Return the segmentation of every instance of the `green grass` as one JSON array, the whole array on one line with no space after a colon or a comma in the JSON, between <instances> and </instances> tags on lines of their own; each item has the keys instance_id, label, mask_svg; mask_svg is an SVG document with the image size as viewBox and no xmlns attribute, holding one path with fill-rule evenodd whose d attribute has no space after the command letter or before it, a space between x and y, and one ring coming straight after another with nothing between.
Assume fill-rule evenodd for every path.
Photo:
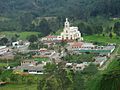
<instances>
[{"instance_id":1,"label":"green grass","mask_svg":"<svg viewBox=\"0 0 120 90\"><path fill-rule=\"evenodd\" d=\"M119 47L118 53L120 56L120 49Z\"/></svg>"},{"instance_id":2,"label":"green grass","mask_svg":"<svg viewBox=\"0 0 120 90\"><path fill-rule=\"evenodd\" d=\"M18 32L10 31L12 32L6 31L4 32L0 32L0 35L4 35L8 37L9 38L10 38L15 35L15 34L20 35L19 39L24 40L29 36L32 35L37 35L41 33L37 32Z\"/></svg>"},{"instance_id":3,"label":"green grass","mask_svg":"<svg viewBox=\"0 0 120 90\"><path fill-rule=\"evenodd\" d=\"M107 68L106 72L107 70L107 72L110 71L114 70L112 71L116 70L120 70L120 62L117 60L115 60L111 62Z\"/></svg>"},{"instance_id":4,"label":"green grass","mask_svg":"<svg viewBox=\"0 0 120 90\"><path fill-rule=\"evenodd\" d=\"M34 58L35 61L40 61L38 62L44 61L48 61L50 59L48 58Z\"/></svg>"},{"instance_id":5,"label":"green grass","mask_svg":"<svg viewBox=\"0 0 120 90\"><path fill-rule=\"evenodd\" d=\"M0 21L4 22L2 21L7 21L11 19L6 17L1 17L0 15Z\"/></svg>"},{"instance_id":6,"label":"green grass","mask_svg":"<svg viewBox=\"0 0 120 90\"><path fill-rule=\"evenodd\" d=\"M99 35L93 35L89 36L85 36L83 37L84 39L84 41L89 42L93 41L94 42L100 42L109 43L113 43L120 44L120 38L118 39L115 37L112 38L112 39L108 37L106 37Z\"/></svg>"},{"instance_id":7,"label":"green grass","mask_svg":"<svg viewBox=\"0 0 120 90\"><path fill-rule=\"evenodd\" d=\"M17 66L21 63L19 61L13 60L8 60L8 65L9 65L13 67ZM4 67L7 66L7 60L1 61L0 59L0 67Z\"/></svg>"},{"instance_id":8,"label":"green grass","mask_svg":"<svg viewBox=\"0 0 120 90\"><path fill-rule=\"evenodd\" d=\"M0 63L0 67L3 67L7 65L6 63Z\"/></svg>"},{"instance_id":9,"label":"green grass","mask_svg":"<svg viewBox=\"0 0 120 90\"><path fill-rule=\"evenodd\" d=\"M63 33L63 29L60 29L53 34L54 35L60 35L61 33L62 31Z\"/></svg>"},{"instance_id":10,"label":"green grass","mask_svg":"<svg viewBox=\"0 0 120 90\"><path fill-rule=\"evenodd\" d=\"M11 84L7 85L0 87L0 90L37 90L37 85L35 84L36 85L31 84L33 85L27 85L23 84L25 85L21 84L23 85L19 84L20 85L14 84Z\"/></svg>"}]
</instances>

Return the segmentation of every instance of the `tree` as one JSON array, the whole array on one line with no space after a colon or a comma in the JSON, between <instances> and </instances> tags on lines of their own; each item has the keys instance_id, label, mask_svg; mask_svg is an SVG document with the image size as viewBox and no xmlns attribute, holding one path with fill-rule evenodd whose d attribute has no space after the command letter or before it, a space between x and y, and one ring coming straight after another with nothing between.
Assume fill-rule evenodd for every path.
<instances>
[{"instance_id":1,"label":"tree","mask_svg":"<svg viewBox=\"0 0 120 90\"><path fill-rule=\"evenodd\" d=\"M109 37L112 38L113 36L112 32L111 34L110 32Z\"/></svg>"},{"instance_id":2,"label":"tree","mask_svg":"<svg viewBox=\"0 0 120 90\"><path fill-rule=\"evenodd\" d=\"M16 42L17 40L18 39L14 36L11 37L11 42Z\"/></svg>"},{"instance_id":3,"label":"tree","mask_svg":"<svg viewBox=\"0 0 120 90\"><path fill-rule=\"evenodd\" d=\"M116 22L114 25L114 33L118 36L120 36L120 22Z\"/></svg>"},{"instance_id":4,"label":"tree","mask_svg":"<svg viewBox=\"0 0 120 90\"><path fill-rule=\"evenodd\" d=\"M47 65L43 68L45 68L45 72L51 74L55 71L56 71L57 67L55 64L47 63Z\"/></svg>"},{"instance_id":5,"label":"tree","mask_svg":"<svg viewBox=\"0 0 120 90\"><path fill-rule=\"evenodd\" d=\"M8 43L8 39L5 37L0 40L0 45L6 45Z\"/></svg>"},{"instance_id":6,"label":"tree","mask_svg":"<svg viewBox=\"0 0 120 90\"><path fill-rule=\"evenodd\" d=\"M43 35L47 35L50 34L51 30L48 22L46 19L42 19L38 26L36 27L37 31L40 31Z\"/></svg>"},{"instance_id":7,"label":"tree","mask_svg":"<svg viewBox=\"0 0 120 90\"><path fill-rule=\"evenodd\" d=\"M66 89L71 88L73 79L73 71L68 70L68 71L64 69L63 70L63 65L62 64L58 64L58 65L48 63L44 68L45 68L45 74L46 72L45 77L41 82L40 80L38 87L39 85L38 90L68 90ZM41 86L42 89L40 89Z\"/></svg>"},{"instance_id":8,"label":"tree","mask_svg":"<svg viewBox=\"0 0 120 90\"><path fill-rule=\"evenodd\" d=\"M32 50L39 49L38 47L38 43L30 43L29 48L30 49Z\"/></svg>"},{"instance_id":9,"label":"tree","mask_svg":"<svg viewBox=\"0 0 120 90\"><path fill-rule=\"evenodd\" d=\"M38 39L39 38L35 35L31 35L28 37L28 41L32 43L36 42Z\"/></svg>"},{"instance_id":10,"label":"tree","mask_svg":"<svg viewBox=\"0 0 120 90\"><path fill-rule=\"evenodd\" d=\"M93 64L90 64L89 66L85 68L82 72L84 74L91 75L95 75L98 71L97 66Z\"/></svg>"},{"instance_id":11,"label":"tree","mask_svg":"<svg viewBox=\"0 0 120 90\"><path fill-rule=\"evenodd\" d=\"M73 82L74 80L73 86L73 90L85 90L84 80L82 75L81 72L76 72L74 76Z\"/></svg>"}]
</instances>

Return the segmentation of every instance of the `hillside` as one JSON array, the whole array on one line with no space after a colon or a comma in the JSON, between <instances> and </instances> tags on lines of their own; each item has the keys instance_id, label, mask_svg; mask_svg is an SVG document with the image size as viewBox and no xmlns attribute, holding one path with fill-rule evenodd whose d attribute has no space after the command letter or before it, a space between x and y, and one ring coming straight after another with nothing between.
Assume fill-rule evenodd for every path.
<instances>
[{"instance_id":1,"label":"hillside","mask_svg":"<svg viewBox=\"0 0 120 90\"><path fill-rule=\"evenodd\" d=\"M89 34L85 31L89 31L94 33L91 34L96 34L95 32L98 31L100 31L93 25L96 25L96 22L94 18L98 17L99 16L104 18L101 19L100 17L97 23L97 25L99 28L100 29L101 27L100 25L104 23L110 23L112 22L108 19L111 18L119 18L120 14L120 1L118 0L18 0L1 0L0 3L0 22L1 26L0 27L0 31L33 31L42 32L43 35L46 35L52 32L55 32L63 27L63 23L65 19L65 17L69 17L71 21L81 28L83 28L79 30L83 30L82 33ZM50 19L46 21L43 17L52 17L50 18ZM36 23L38 22L35 20L39 18L41 18L41 19L37 21L41 21L38 23L36 27ZM75 22L73 22L77 20L81 20L82 21ZM94 28L95 30L92 31L90 30ZM56 17L56 19L54 18L55 19L51 18L54 17ZM81 23L83 24L85 25L81 25ZM93 18L92 20L89 19ZM109 26L108 24L107 28ZM106 18L105 20L103 19Z\"/></svg>"},{"instance_id":2,"label":"hillside","mask_svg":"<svg viewBox=\"0 0 120 90\"><path fill-rule=\"evenodd\" d=\"M82 17L80 18L86 17L100 15L115 16L113 17L118 16L119 18L120 12L120 1L118 0L18 0L1 0L0 3L0 11L1 15L7 15L5 16L14 15L18 14L16 15L27 13L29 13L36 16L53 16L53 15L57 16L60 15L65 16Z\"/></svg>"}]
</instances>

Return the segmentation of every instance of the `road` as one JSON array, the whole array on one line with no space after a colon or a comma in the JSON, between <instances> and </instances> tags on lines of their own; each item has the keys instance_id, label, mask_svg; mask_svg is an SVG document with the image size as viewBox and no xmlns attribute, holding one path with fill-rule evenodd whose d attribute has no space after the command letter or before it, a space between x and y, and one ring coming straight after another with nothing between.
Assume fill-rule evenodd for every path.
<instances>
[{"instance_id":1,"label":"road","mask_svg":"<svg viewBox=\"0 0 120 90\"><path fill-rule=\"evenodd\" d=\"M59 60L60 58L59 53L56 52L54 53L49 57L52 59Z\"/></svg>"},{"instance_id":2,"label":"road","mask_svg":"<svg viewBox=\"0 0 120 90\"><path fill-rule=\"evenodd\" d=\"M112 53L110 58L103 67L98 70L103 70L107 69L108 65L114 60L115 60L117 55L118 55L118 51L120 47L120 46L119 44L116 48L116 49L113 53L113 55Z\"/></svg>"}]
</instances>

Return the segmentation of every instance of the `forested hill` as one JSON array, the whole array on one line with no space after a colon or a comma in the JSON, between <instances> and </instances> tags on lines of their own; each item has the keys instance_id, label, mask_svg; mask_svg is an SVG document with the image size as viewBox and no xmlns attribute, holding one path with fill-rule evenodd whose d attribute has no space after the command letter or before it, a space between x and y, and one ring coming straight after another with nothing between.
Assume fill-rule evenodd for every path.
<instances>
[{"instance_id":1,"label":"forested hill","mask_svg":"<svg viewBox=\"0 0 120 90\"><path fill-rule=\"evenodd\" d=\"M60 15L65 16L82 17L80 18L86 17L100 15L114 16L115 17L120 16L120 0L0 0L0 14L3 15L9 15L26 13L31 13L32 15L39 16L51 16L55 15L58 16Z\"/></svg>"},{"instance_id":2,"label":"forested hill","mask_svg":"<svg viewBox=\"0 0 120 90\"><path fill-rule=\"evenodd\" d=\"M45 35L49 34L49 33L57 30L61 28L64 21L65 17L67 17L78 20L84 19L82 20L87 20L97 16L108 17L113 17L115 18L120 16L120 0L0 0L0 31L37 31L41 32ZM53 20L53 19L50 21L49 22L45 20L40 21L41 17L55 17L59 18L57 20ZM82 27L85 29L83 29L84 31L90 28L95 28L90 25L88 25L92 23L85 24L87 23L84 23L85 27Z\"/></svg>"}]
</instances>

